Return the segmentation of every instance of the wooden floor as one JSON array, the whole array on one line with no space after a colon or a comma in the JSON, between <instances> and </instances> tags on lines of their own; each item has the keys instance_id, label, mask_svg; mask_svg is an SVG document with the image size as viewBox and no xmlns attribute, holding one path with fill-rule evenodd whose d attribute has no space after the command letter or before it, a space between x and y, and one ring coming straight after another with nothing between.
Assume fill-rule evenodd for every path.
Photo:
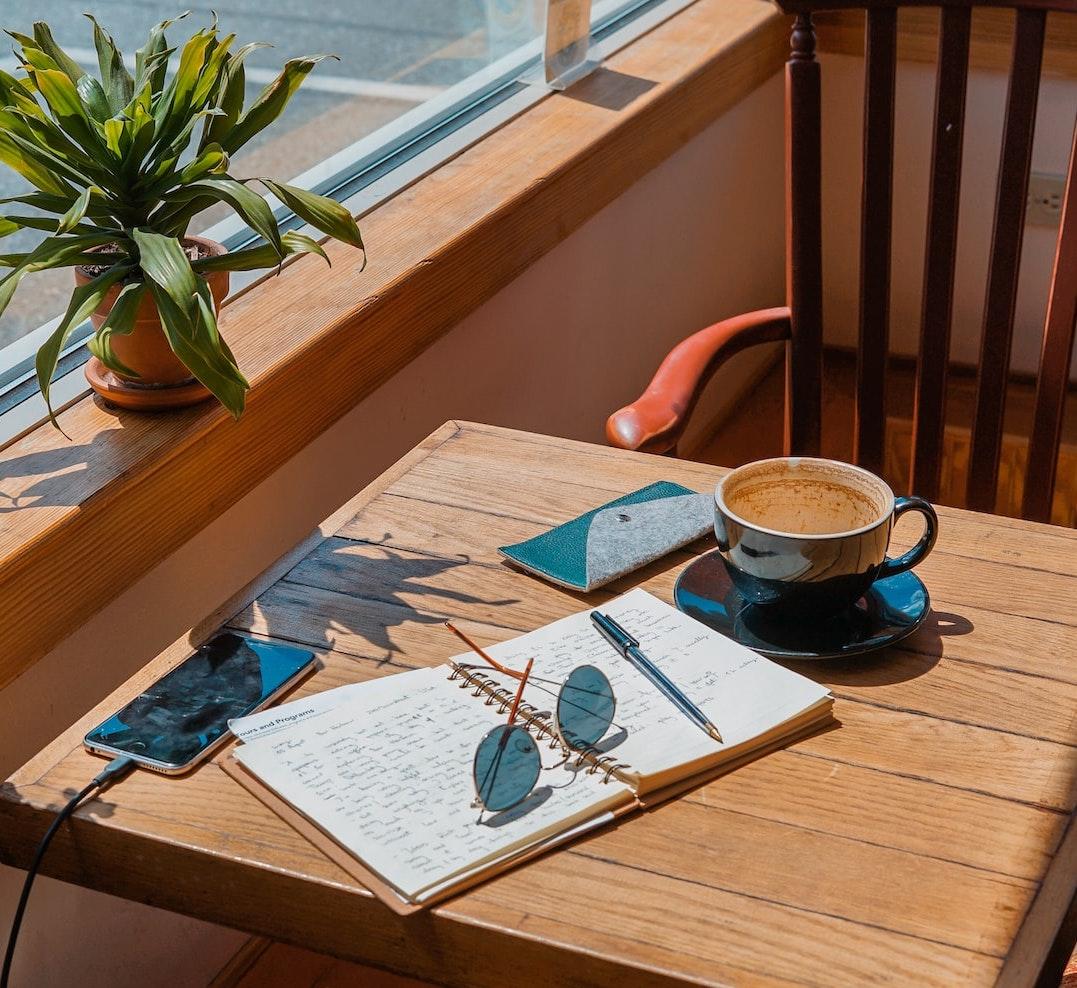
<instances>
[{"instance_id":1,"label":"wooden floor","mask_svg":"<svg viewBox=\"0 0 1077 988\"><path fill-rule=\"evenodd\" d=\"M404 977L370 967L341 960L305 949L256 937L251 939L213 980L209 988L432 988L430 983Z\"/></svg>"},{"instance_id":2,"label":"wooden floor","mask_svg":"<svg viewBox=\"0 0 1077 988\"><path fill-rule=\"evenodd\" d=\"M778 361L707 443L681 454L702 462L733 466L782 453L782 423L784 404L784 365ZM855 356L850 352L829 349L825 354L822 426L822 456L849 461L852 457L855 378ZM940 502L955 507L964 507L964 483L969 437L975 403L975 378L968 373L953 372L950 379L946 412L947 432ZM1024 457L1032 422L1034 387L1030 383L1014 382L1008 387L997 513L1019 516ZM885 477L898 494L906 493L909 450L915 381L912 363L893 365L888 380L887 407L888 427ZM1077 526L1077 399L1071 394L1066 408L1053 518L1055 524Z\"/></svg>"}]
</instances>

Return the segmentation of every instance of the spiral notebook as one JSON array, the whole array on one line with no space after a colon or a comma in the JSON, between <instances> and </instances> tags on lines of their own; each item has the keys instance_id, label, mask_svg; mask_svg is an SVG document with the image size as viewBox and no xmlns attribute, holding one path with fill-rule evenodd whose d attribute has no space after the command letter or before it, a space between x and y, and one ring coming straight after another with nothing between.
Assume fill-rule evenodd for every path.
<instances>
[{"instance_id":1,"label":"spiral notebook","mask_svg":"<svg viewBox=\"0 0 1077 988\"><path fill-rule=\"evenodd\" d=\"M724 741L716 742L688 720L595 630L586 610L487 650L509 668L521 668L533 657L532 680L517 718L542 742L544 769L534 791L522 804L497 814L482 813L474 807L473 757L481 736L504 719L516 684L466 652L443 666L419 669L318 694L235 722L232 728L242 742L224 769L399 913L420 909L636 809L653 804L815 730L830 717L832 699L827 689L713 632L639 588L602 607L640 640L643 649L720 728ZM583 753L563 750L550 725L558 686L572 669L585 662L599 667L610 678L617 700L613 727L596 747Z\"/></svg>"}]
</instances>

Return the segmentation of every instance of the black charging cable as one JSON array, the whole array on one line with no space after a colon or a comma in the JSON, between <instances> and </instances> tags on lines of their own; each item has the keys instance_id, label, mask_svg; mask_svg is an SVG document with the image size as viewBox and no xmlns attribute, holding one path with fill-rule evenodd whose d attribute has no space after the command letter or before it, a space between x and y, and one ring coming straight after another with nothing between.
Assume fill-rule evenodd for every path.
<instances>
[{"instance_id":1,"label":"black charging cable","mask_svg":"<svg viewBox=\"0 0 1077 988\"><path fill-rule=\"evenodd\" d=\"M12 923L0 979L0 988L8 988L10 973L17 939L33 883L45 853L52 839L65 820L90 796L103 790L129 773L135 766L135 762L127 756L118 756L82 790L70 799L52 822L38 846L27 873Z\"/></svg>"}]
</instances>

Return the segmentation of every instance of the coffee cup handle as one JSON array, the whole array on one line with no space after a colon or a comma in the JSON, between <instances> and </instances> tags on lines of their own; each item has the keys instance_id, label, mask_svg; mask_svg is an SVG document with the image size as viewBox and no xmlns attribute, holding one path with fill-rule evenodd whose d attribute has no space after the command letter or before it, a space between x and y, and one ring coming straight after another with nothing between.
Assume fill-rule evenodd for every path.
<instances>
[{"instance_id":1,"label":"coffee cup handle","mask_svg":"<svg viewBox=\"0 0 1077 988\"><path fill-rule=\"evenodd\" d=\"M935 510L927 500L918 496L896 497L893 518L895 523L902 514L909 511L917 511L925 517L925 532L915 546L902 555L894 559L888 558L883 561L877 578L882 579L904 572L918 565L931 551L936 541L938 533L938 520Z\"/></svg>"}]
</instances>

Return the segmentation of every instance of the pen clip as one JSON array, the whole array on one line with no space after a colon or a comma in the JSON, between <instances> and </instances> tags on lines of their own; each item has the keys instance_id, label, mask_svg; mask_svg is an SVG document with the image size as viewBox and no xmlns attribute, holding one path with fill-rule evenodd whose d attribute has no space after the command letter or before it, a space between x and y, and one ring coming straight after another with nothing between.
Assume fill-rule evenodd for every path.
<instances>
[{"instance_id":1,"label":"pen clip","mask_svg":"<svg viewBox=\"0 0 1077 988\"><path fill-rule=\"evenodd\" d=\"M619 650L624 651L631 648L638 648L640 643L610 616L597 611L591 611L591 619L605 635Z\"/></svg>"}]
</instances>

